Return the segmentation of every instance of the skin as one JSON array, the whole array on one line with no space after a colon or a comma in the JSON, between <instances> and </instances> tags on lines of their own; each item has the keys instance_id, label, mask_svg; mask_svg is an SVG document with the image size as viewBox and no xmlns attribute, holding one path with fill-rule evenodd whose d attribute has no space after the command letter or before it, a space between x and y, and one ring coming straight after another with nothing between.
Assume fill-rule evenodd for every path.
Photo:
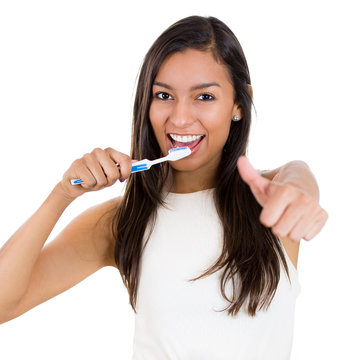
<instances>
[{"instance_id":1,"label":"skin","mask_svg":"<svg viewBox=\"0 0 363 360\"><path fill-rule=\"evenodd\" d=\"M0 324L19 316L32 308L72 287L104 266L116 266L113 256L115 242L111 229L112 215L120 204L121 198L117 197L90 208L78 216L54 239L45 246L46 241L62 213L76 198L87 192L101 190L130 176L132 162L129 156L110 148L103 149L97 148L73 162L62 178L39 208L10 238L0 249ZM176 162L170 162L173 178L171 191L182 193L191 192L214 187L217 167L220 161L223 147L228 135L232 117L236 115L242 117L242 111L233 102L233 87L226 69L214 59L210 53L192 50L174 54L164 61L157 76L153 91L155 96L150 107L150 119L162 152L166 155L170 146L167 133L198 135L206 135L200 147L194 154ZM245 157L241 157L236 165L241 175L262 207L260 221L271 228L280 237L288 255L296 268L300 239L310 240L321 230L327 219L327 213L319 205L319 191L314 177L305 163L294 161L262 175L256 171ZM85 182L76 186L70 185L70 179L82 178ZM204 83L217 83L217 85L194 89ZM160 92L168 94L159 98Z\"/></svg>"}]
</instances>

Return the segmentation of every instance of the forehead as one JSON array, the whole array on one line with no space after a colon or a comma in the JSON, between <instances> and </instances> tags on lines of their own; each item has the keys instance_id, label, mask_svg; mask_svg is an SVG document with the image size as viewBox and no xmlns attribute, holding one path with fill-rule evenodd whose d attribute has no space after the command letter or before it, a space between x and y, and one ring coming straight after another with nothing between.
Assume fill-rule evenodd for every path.
<instances>
[{"instance_id":1,"label":"forehead","mask_svg":"<svg viewBox=\"0 0 363 360\"><path fill-rule=\"evenodd\" d=\"M215 59L215 57L211 51L203 51L192 49L188 49L181 52L173 53L164 60L159 70L155 80L167 83L174 87L192 86L201 83L217 82L222 86L231 87L232 83L229 74L225 65Z\"/></svg>"}]
</instances>

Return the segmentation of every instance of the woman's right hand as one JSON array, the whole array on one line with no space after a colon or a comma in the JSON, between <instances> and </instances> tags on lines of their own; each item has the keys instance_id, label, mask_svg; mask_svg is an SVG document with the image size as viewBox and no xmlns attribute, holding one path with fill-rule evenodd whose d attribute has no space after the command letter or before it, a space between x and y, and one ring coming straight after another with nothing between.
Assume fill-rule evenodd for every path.
<instances>
[{"instance_id":1,"label":"woman's right hand","mask_svg":"<svg viewBox=\"0 0 363 360\"><path fill-rule=\"evenodd\" d=\"M118 180L122 181L129 177L131 173L132 162L129 156L117 151L112 148L100 149L102 148L96 148L90 153L88 153L73 162L68 170L64 173L62 181L60 183L65 196L72 200L89 191L97 191L113 185ZM80 178L85 182L73 186L70 182L71 179L79 179ZM119 167L115 164L118 163Z\"/></svg>"}]
</instances>

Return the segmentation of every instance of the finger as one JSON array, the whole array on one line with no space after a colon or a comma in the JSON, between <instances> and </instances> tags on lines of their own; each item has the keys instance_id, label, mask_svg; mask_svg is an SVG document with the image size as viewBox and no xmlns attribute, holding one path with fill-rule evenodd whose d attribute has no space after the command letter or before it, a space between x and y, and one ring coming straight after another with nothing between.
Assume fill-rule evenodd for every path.
<instances>
[{"instance_id":1,"label":"finger","mask_svg":"<svg viewBox=\"0 0 363 360\"><path fill-rule=\"evenodd\" d=\"M274 225L272 229L275 234L279 237L285 237L291 234L292 230L296 228L297 224L301 223L302 220L306 211L306 210L302 204L290 204L283 213ZM311 223L311 218L310 221Z\"/></svg>"},{"instance_id":2,"label":"finger","mask_svg":"<svg viewBox=\"0 0 363 360\"><path fill-rule=\"evenodd\" d=\"M307 234L302 237L303 239L308 241L313 239L315 236L319 234L322 229L324 225L324 224L320 222L316 222L311 228Z\"/></svg>"},{"instance_id":3,"label":"finger","mask_svg":"<svg viewBox=\"0 0 363 360\"><path fill-rule=\"evenodd\" d=\"M260 219L261 223L268 227L272 227L276 224L293 200L293 195L285 187L281 189L281 186L271 183L269 189L270 196L263 209L260 215Z\"/></svg>"},{"instance_id":4,"label":"finger","mask_svg":"<svg viewBox=\"0 0 363 360\"><path fill-rule=\"evenodd\" d=\"M310 240L316 236L322 229L325 225L328 218L328 216L327 212L323 209L322 208L319 214L316 218L316 221L306 233L303 237L303 239L308 240L306 241Z\"/></svg>"},{"instance_id":5,"label":"finger","mask_svg":"<svg viewBox=\"0 0 363 360\"><path fill-rule=\"evenodd\" d=\"M83 158L84 163L86 167L87 167L94 177L96 181L96 184L92 187L102 187L106 186L108 182L105 174L101 165L98 160L94 154L85 154Z\"/></svg>"},{"instance_id":6,"label":"finger","mask_svg":"<svg viewBox=\"0 0 363 360\"><path fill-rule=\"evenodd\" d=\"M238 160L237 162L237 166L240 174L242 178L246 183L255 188L258 188L261 192L265 192L267 189L269 185L270 181L259 174L257 170L253 168L253 167L249 161L245 156L241 156Z\"/></svg>"},{"instance_id":7,"label":"finger","mask_svg":"<svg viewBox=\"0 0 363 360\"><path fill-rule=\"evenodd\" d=\"M124 180L129 177L131 173L132 163L132 162L129 156L118 151L112 148L107 148L105 150L114 162L119 164L119 168L120 172L119 176L120 180Z\"/></svg>"},{"instance_id":8,"label":"finger","mask_svg":"<svg viewBox=\"0 0 363 360\"><path fill-rule=\"evenodd\" d=\"M242 178L249 186L256 199L260 204L262 206L264 206L268 199L269 193L268 195L268 191L271 181L263 177L259 174L257 170L255 170L249 161L245 156L241 156L237 162L237 167L240 174Z\"/></svg>"},{"instance_id":9,"label":"finger","mask_svg":"<svg viewBox=\"0 0 363 360\"><path fill-rule=\"evenodd\" d=\"M86 167L85 167L80 176L76 176L75 178L81 178L83 182L80 184L82 188L87 189L93 188L93 187L97 185L97 181L95 177L91 171Z\"/></svg>"},{"instance_id":10,"label":"finger","mask_svg":"<svg viewBox=\"0 0 363 360\"><path fill-rule=\"evenodd\" d=\"M304 209L304 213L303 215L291 230L290 230L288 235L291 240L297 241L304 237L309 230L315 225L319 211L320 208L317 206L318 207L309 206L308 208Z\"/></svg>"},{"instance_id":11,"label":"finger","mask_svg":"<svg viewBox=\"0 0 363 360\"><path fill-rule=\"evenodd\" d=\"M107 152L101 149L97 148L93 151L105 175L107 182L106 186L110 186L115 183L116 180L119 179L120 175L120 171L116 163L112 160Z\"/></svg>"},{"instance_id":12,"label":"finger","mask_svg":"<svg viewBox=\"0 0 363 360\"><path fill-rule=\"evenodd\" d=\"M68 185L70 179L75 178L80 178L84 181L80 185L82 188L87 189L94 187L97 183L97 182L94 176L90 170L85 163L84 159L83 158L81 159L77 159L77 160L73 162L72 167L74 168L73 172L69 174L67 179L67 183ZM70 187L73 188L75 187Z\"/></svg>"}]
</instances>

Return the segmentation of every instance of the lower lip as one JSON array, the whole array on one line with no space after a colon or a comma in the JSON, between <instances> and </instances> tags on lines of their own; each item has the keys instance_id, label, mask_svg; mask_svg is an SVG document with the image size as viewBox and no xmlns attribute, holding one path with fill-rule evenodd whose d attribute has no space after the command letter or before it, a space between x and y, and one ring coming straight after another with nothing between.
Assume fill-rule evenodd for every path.
<instances>
[{"instance_id":1,"label":"lower lip","mask_svg":"<svg viewBox=\"0 0 363 360\"><path fill-rule=\"evenodd\" d=\"M190 156L196 152L199 148L205 137L204 135L202 138L193 148L189 147L191 151L191 155L188 156ZM168 137L169 142L171 146L171 148L174 148L174 146L170 138ZM189 145L184 145L187 146Z\"/></svg>"},{"instance_id":2,"label":"lower lip","mask_svg":"<svg viewBox=\"0 0 363 360\"><path fill-rule=\"evenodd\" d=\"M191 155L196 152L199 148L205 137L204 135L201 140L197 143L197 145L192 148L191 151L192 151Z\"/></svg>"}]
</instances>

